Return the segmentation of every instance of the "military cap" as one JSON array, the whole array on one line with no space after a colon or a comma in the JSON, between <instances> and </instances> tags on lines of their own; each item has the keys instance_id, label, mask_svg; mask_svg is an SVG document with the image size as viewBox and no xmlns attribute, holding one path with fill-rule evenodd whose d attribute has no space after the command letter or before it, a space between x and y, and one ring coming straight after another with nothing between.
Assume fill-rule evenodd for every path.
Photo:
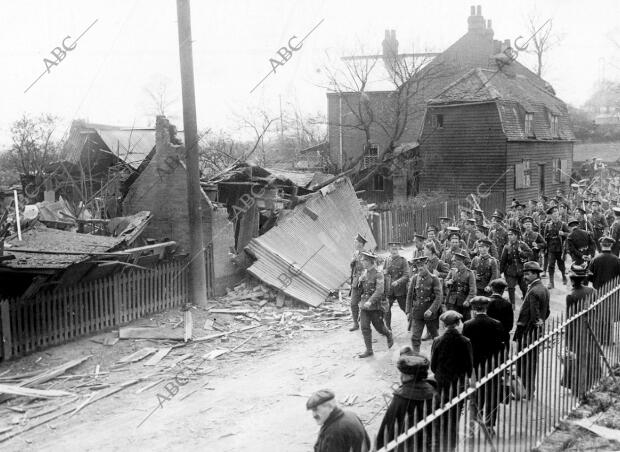
<instances>
[{"instance_id":1,"label":"military cap","mask_svg":"<svg viewBox=\"0 0 620 452\"><path fill-rule=\"evenodd\" d=\"M539 273L543 272L543 270L540 266L538 262L532 261L527 261L523 266L523 271L530 271Z\"/></svg>"},{"instance_id":2,"label":"military cap","mask_svg":"<svg viewBox=\"0 0 620 452\"><path fill-rule=\"evenodd\" d=\"M367 242L367 241L359 232L356 237L356 241L361 242L359 243L366 244Z\"/></svg>"},{"instance_id":3,"label":"military cap","mask_svg":"<svg viewBox=\"0 0 620 452\"><path fill-rule=\"evenodd\" d=\"M502 278L498 278L493 280L489 283L489 287L493 290L499 293L502 293L506 288L508 286L506 280Z\"/></svg>"},{"instance_id":4,"label":"military cap","mask_svg":"<svg viewBox=\"0 0 620 452\"><path fill-rule=\"evenodd\" d=\"M616 240L609 236L604 236L599 239L599 242L602 244L609 245L613 245L616 241Z\"/></svg>"},{"instance_id":5,"label":"military cap","mask_svg":"<svg viewBox=\"0 0 620 452\"><path fill-rule=\"evenodd\" d=\"M488 307L490 300L488 297L484 296L477 296L473 297L470 303L473 308L475 309L484 308Z\"/></svg>"},{"instance_id":6,"label":"military cap","mask_svg":"<svg viewBox=\"0 0 620 452\"><path fill-rule=\"evenodd\" d=\"M568 203L563 201L558 204L558 207L564 207L568 210L570 210L569 205Z\"/></svg>"},{"instance_id":7,"label":"military cap","mask_svg":"<svg viewBox=\"0 0 620 452\"><path fill-rule=\"evenodd\" d=\"M422 265L426 263L428 259L428 257L426 256L416 256L418 257L414 257L411 262L413 262L414 265Z\"/></svg>"},{"instance_id":8,"label":"military cap","mask_svg":"<svg viewBox=\"0 0 620 452\"><path fill-rule=\"evenodd\" d=\"M375 253L369 250L368 251L364 251L361 253L363 257L368 258L374 260L376 260L378 257Z\"/></svg>"},{"instance_id":9,"label":"military cap","mask_svg":"<svg viewBox=\"0 0 620 452\"><path fill-rule=\"evenodd\" d=\"M493 218L497 218L501 220L502 220L504 216L502 212L498 210L495 210L492 215Z\"/></svg>"},{"instance_id":10,"label":"military cap","mask_svg":"<svg viewBox=\"0 0 620 452\"><path fill-rule=\"evenodd\" d=\"M476 224L477 220L474 218L468 218L466 221L469 223Z\"/></svg>"},{"instance_id":11,"label":"military cap","mask_svg":"<svg viewBox=\"0 0 620 452\"><path fill-rule=\"evenodd\" d=\"M521 223L525 223L528 222L532 223L534 222L532 217L530 216L526 216L521 219Z\"/></svg>"},{"instance_id":12,"label":"military cap","mask_svg":"<svg viewBox=\"0 0 620 452\"><path fill-rule=\"evenodd\" d=\"M418 355L404 355L399 357L396 365L398 369L402 374L415 376L420 374L427 373L430 365L429 361L426 357Z\"/></svg>"},{"instance_id":13,"label":"military cap","mask_svg":"<svg viewBox=\"0 0 620 452\"><path fill-rule=\"evenodd\" d=\"M591 201L590 199L590 204L598 203L596 204L601 205L601 201L597 199L592 199Z\"/></svg>"},{"instance_id":14,"label":"military cap","mask_svg":"<svg viewBox=\"0 0 620 452\"><path fill-rule=\"evenodd\" d=\"M508 228L508 231L511 232L516 235L519 236L521 235L521 231L520 229L515 227Z\"/></svg>"},{"instance_id":15,"label":"military cap","mask_svg":"<svg viewBox=\"0 0 620 452\"><path fill-rule=\"evenodd\" d=\"M478 226L477 224L477 229L484 233L485 234L487 234L489 230L489 227L485 225L481 224L479 224Z\"/></svg>"},{"instance_id":16,"label":"military cap","mask_svg":"<svg viewBox=\"0 0 620 452\"><path fill-rule=\"evenodd\" d=\"M587 269L586 265L580 266L582 265L572 264L569 272L568 276L573 279L581 279L586 278L592 274L587 270Z\"/></svg>"},{"instance_id":17,"label":"military cap","mask_svg":"<svg viewBox=\"0 0 620 452\"><path fill-rule=\"evenodd\" d=\"M318 391L311 395L306 404L307 410L311 410L326 402L335 398L335 394L331 390L327 389L323 389Z\"/></svg>"},{"instance_id":18,"label":"military cap","mask_svg":"<svg viewBox=\"0 0 620 452\"><path fill-rule=\"evenodd\" d=\"M452 252L452 256L460 259L464 261L465 260L468 258L463 254L458 252L454 252L453 254Z\"/></svg>"},{"instance_id":19,"label":"military cap","mask_svg":"<svg viewBox=\"0 0 620 452\"><path fill-rule=\"evenodd\" d=\"M402 249L401 242L397 241L392 241L394 242L388 242L388 246L391 247L396 247Z\"/></svg>"},{"instance_id":20,"label":"military cap","mask_svg":"<svg viewBox=\"0 0 620 452\"><path fill-rule=\"evenodd\" d=\"M426 237L424 235L420 234L414 234L414 237L420 240L425 241L426 239Z\"/></svg>"},{"instance_id":21,"label":"military cap","mask_svg":"<svg viewBox=\"0 0 620 452\"><path fill-rule=\"evenodd\" d=\"M587 213L586 212L585 209L584 209L581 207L577 207L573 210L579 212L583 214Z\"/></svg>"},{"instance_id":22,"label":"military cap","mask_svg":"<svg viewBox=\"0 0 620 452\"><path fill-rule=\"evenodd\" d=\"M445 312L440 316L440 319L446 326L453 325L457 323L461 320L462 320L462 315L456 311L452 310L449 310Z\"/></svg>"},{"instance_id":23,"label":"military cap","mask_svg":"<svg viewBox=\"0 0 620 452\"><path fill-rule=\"evenodd\" d=\"M432 231L437 232L437 227L433 225L429 225L427 228L427 232Z\"/></svg>"},{"instance_id":24,"label":"military cap","mask_svg":"<svg viewBox=\"0 0 620 452\"><path fill-rule=\"evenodd\" d=\"M459 232L457 232L451 231L453 232L449 232L448 236L448 240L450 240L454 237L458 238L459 240L461 237L461 236Z\"/></svg>"},{"instance_id":25,"label":"military cap","mask_svg":"<svg viewBox=\"0 0 620 452\"><path fill-rule=\"evenodd\" d=\"M491 247L492 245L492 241L488 239L482 239L478 241L480 243L478 244L484 245L488 247Z\"/></svg>"},{"instance_id":26,"label":"military cap","mask_svg":"<svg viewBox=\"0 0 620 452\"><path fill-rule=\"evenodd\" d=\"M448 217L443 216L439 217L440 222L441 221L445 221L449 222L451 219Z\"/></svg>"},{"instance_id":27,"label":"military cap","mask_svg":"<svg viewBox=\"0 0 620 452\"><path fill-rule=\"evenodd\" d=\"M546 211L546 213L550 215L551 214L552 214L554 210L558 210L558 207L556 206L553 206L549 207Z\"/></svg>"},{"instance_id":28,"label":"military cap","mask_svg":"<svg viewBox=\"0 0 620 452\"><path fill-rule=\"evenodd\" d=\"M575 225L579 225L579 220L575 218L572 218L568 220L567 225L570 226Z\"/></svg>"},{"instance_id":29,"label":"military cap","mask_svg":"<svg viewBox=\"0 0 620 452\"><path fill-rule=\"evenodd\" d=\"M446 228L448 232L453 233L458 233L460 232L460 228L455 226L449 226Z\"/></svg>"},{"instance_id":30,"label":"military cap","mask_svg":"<svg viewBox=\"0 0 620 452\"><path fill-rule=\"evenodd\" d=\"M515 208L516 207L520 204L519 203L516 199L517 198L513 198L511 204L511 208Z\"/></svg>"},{"instance_id":31,"label":"military cap","mask_svg":"<svg viewBox=\"0 0 620 452\"><path fill-rule=\"evenodd\" d=\"M571 188L577 189L580 188L580 185L576 183L572 183L571 186Z\"/></svg>"}]
</instances>

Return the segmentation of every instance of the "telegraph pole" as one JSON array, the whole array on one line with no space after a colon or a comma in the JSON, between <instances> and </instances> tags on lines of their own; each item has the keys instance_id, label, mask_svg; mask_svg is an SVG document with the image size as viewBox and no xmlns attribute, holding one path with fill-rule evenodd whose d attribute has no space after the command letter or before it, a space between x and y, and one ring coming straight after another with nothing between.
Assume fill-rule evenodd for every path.
<instances>
[{"instance_id":1,"label":"telegraph pole","mask_svg":"<svg viewBox=\"0 0 620 452\"><path fill-rule=\"evenodd\" d=\"M180 63L182 88L183 117L187 180L189 226L190 236L190 302L202 306L206 306L207 299L205 251L203 236L202 198L201 193L198 151L198 140L194 83L191 31L191 18L189 0L177 0L177 9ZM210 221L210 212L206 212L205 220ZM206 242L210 244L210 236Z\"/></svg>"}]
</instances>

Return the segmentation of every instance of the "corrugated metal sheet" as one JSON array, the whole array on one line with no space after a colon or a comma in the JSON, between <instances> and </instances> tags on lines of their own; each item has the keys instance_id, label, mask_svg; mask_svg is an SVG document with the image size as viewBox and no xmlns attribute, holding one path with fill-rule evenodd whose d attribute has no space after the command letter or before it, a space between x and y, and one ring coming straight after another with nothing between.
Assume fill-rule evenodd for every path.
<instances>
[{"instance_id":1,"label":"corrugated metal sheet","mask_svg":"<svg viewBox=\"0 0 620 452\"><path fill-rule=\"evenodd\" d=\"M101 138L112 152L132 167L136 169L154 148L156 143L156 137L155 130L106 130L96 129Z\"/></svg>"},{"instance_id":2,"label":"corrugated metal sheet","mask_svg":"<svg viewBox=\"0 0 620 452\"><path fill-rule=\"evenodd\" d=\"M297 206L281 218L276 226L261 236L252 240L246 248L258 260L247 270L253 275L270 285L282 290L285 294L312 306L319 306L330 292L342 285L350 276L350 261L354 248L354 239L357 233L364 235L368 240L367 248L375 249L376 243L349 178L345 178L331 184L315 194L305 203Z\"/></svg>"}]
</instances>

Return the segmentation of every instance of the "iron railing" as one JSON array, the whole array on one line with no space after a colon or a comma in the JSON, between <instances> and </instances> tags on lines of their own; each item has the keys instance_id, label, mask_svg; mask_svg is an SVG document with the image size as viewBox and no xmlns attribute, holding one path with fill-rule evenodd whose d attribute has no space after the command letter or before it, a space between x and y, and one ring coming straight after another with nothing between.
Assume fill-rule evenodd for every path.
<instances>
[{"instance_id":1,"label":"iron railing","mask_svg":"<svg viewBox=\"0 0 620 452\"><path fill-rule=\"evenodd\" d=\"M375 439L374 449L380 452L395 451L421 452L430 451L528 451L540 445L580 403L583 397L605 378L615 379L612 368L620 363L620 277L600 287L596 293L570 307L566 313L548 320L543 328L525 333L523 340L511 350L506 349L475 370L471 376L462 378L442 392L434 395L432 399L409 404L406 411L390 426L385 424Z\"/></svg>"}]
</instances>

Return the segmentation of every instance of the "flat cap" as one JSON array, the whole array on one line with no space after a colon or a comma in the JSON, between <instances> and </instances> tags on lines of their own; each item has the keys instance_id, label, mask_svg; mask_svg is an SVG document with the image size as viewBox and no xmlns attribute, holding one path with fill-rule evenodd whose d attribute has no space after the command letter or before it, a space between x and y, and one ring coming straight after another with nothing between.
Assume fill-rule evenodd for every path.
<instances>
[{"instance_id":1,"label":"flat cap","mask_svg":"<svg viewBox=\"0 0 620 452\"><path fill-rule=\"evenodd\" d=\"M391 247L396 247L401 248L401 242L397 241L392 241L394 242L388 242L388 246Z\"/></svg>"},{"instance_id":2,"label":"flat cap","mask_svg":"<svg viewBox=\"0 0 620 452\"><path fill-rule=\"evenodd\" d=\"M417 375L422 372L427 372L430 365L429 361L426 357L418 355L403 355L399 357L396 365L399 371L404 374L409 375Z\"/></svg>"},{"instance_id":3,"label":"flat cap","mask_svg":"<svg viewBox=\"0 0 620 452\"><path fill-rule=\"evenodd\" d=\"M497 278L497 279L492 280L489 284L492 290L499 292L503 292L506 288L507 287L507 283L505 279L501 278Z\"/></svg>"},{"instance_id":4,"label":"flat cap","mask_svg":"<svg viewBox=\"0 0 620 452\"><path fill-rule=\"evenodd\" d=\"M579 225L579 220L575 218L570 218L567 223L568 226L575 225Z\"/></svg>"},{"instance_id":5,"label":"flat cap","mask_svg":"<svg viewBox=\"0 0 620 452\"><path fill-rule=\"evenodd\" d=\"M601 204L601 201L597 199L592 199L591 201L590 199L590 204L594 204L595 203L599 205Z\"/></svg>"},{"instance_id":6,"label":"flat cap","mask_svg":"<svg viewBox=\"0 0 620 452\"><path fill-rule=\"evenodd\" d=\"M454 252L453 254L452 252L452 256L458 258L463 261L467 259L467 257L463 254L458 252Z\"/></svg>"},{"instance_id":7,"label":"flat cap","mask_svg":"<svg viewBox=\"0 0 620 452\"><path fill-rule=\"evenodd\" d=\"M585 209L584 209L581 207L577 207L574 210L577 212L581 212L579 213L584 214L586 213Z\"/></svg>"},{"instance_id":8,"label":"flat cap","mask_svg":"<svg viewBox=\"0 0 620 452\"><path fill-rule=\"evenodd\" d=\"M516 235L519 236L521 235L521 231L520 229L515 227L512 227L507 230L510 232L511 232Z\"/></svg>"},{"instance_id":9,"label":"flat cap","mask_svg":"<svg viewBox=\"0 0 620 452\"><path fill-rule=\"evenodd\" d=\"M525 223L527 222L532 223L534 222L532 217L530 216L525 216L521 219L521 223Z\"/></svg>"},{"instance_id":10,"label":"flat cap","mask_svg":"<svg viewBox=\"0 0 620 452\"><path fill-rule=\"evenodd\" d=\"M439 220L444 221L450 222L448 221L452 220L448 217L443 216L439 217Z\"/></svg>"},{"instance_id":11,"label":"flat cap","mask_svg":"<svg viewBox=\"0 0 620 452\"><path fill-rule=\"evenodd\" d=\"M375 253L369 250L368 251L364 251L361 253L363 257L368 258L374 260L376 260L378 257Z\"/></svg>"},{"instance_id":12,"label":"flat cap","mask_svg":"<svg viewBox=\"0 0 620 452\"><path fill-rule=\"evenodd\" d=\"M572 264L568 276L573 279L579 279L586 278L592 274L587 270L586 264L582 266L582 265Z\"/></svg>"},{"instance_id":13,"label":"flat cap","mask_svg":"<svg viewBox=\"0 0 620 452\"><path fill-rule=\"evenodd\" d=\"M412 262L417 265L421 265L426 263L428 259L428 257L426 256L416 256L418 257L414 257L411 262Z\"/></svg>"},{"instance_id":14,"label":"flat cap","mask_svg":"<svg viewBox=\"0 0 620 452\"><path fill-rule=\"evenodd\" d=\"M553 206L549 207L546 211L547 214L552 214L554 210L558 210L557 206Z\"/></svg>"},{"instance_id":15,"label":"flat cap","mask_svg":"<svg viewBox=\"0 0 620 452\"><path fill-rule=\"evenodd\" d=\"M440 316L440 319L446 326L453 325L457 323L461 320L462 320L462 315L456 311L452 310L449 310L445 312Z\"/></svg>"},{"instance_id":16,"label":"flat cap","mask_svg":"<svg viewBox=\"0 0 620 452\"><path fill-rule=\"evenodd\" d=\"M327 389L321 389L310 396L306 404L307 410L311 410L324 403L335 398L335 394L331 390Z\"/></svg>"},{"instance_id":17,"label":"flat cap","mask_svg":"<svg viewBox=\"0 0 620 452\"><path fill-rule=\"evenodd\" d=\"M476 296L474 297L473 297L470 303L471 305L474 309L479 308L485 308L489 306L490 300L488 297L482 296Z\"/></svg>"},{"instance_id":18,"label":"flat cap","mask_svg":"<svg viewBox=\"0 0 620 452\"><path fill-rule=\"evenodd\" d=\"M429 225L427 228L427 232L432 231L437 232L437 227L433 225Z\"/></svg>"},{"instance_id":19,"label":"flat cap","mask_svg":"<svg viewBox=\"0 0 620 452\"><path fill-rule=\"evenodd\" d=\"M609 236L604 236L599 239L599 241L601 244L612 245L616 242L616 240Z\"/></svg>"},{"instance_id":20,"label":"flat cap","mask_svg":"<svg viewBox=\"0 0 620 452\"><path fill-rule=\"evenodd\" d=\"M489 230L489 227L485 225L481 224L479 224L478 226L477 224L477 229L482 232L482 233L487 234Z\"/></svg>"},{"instance_id":21,"label":"flat cap","mask_svg":"<svg viewBox=\"0 0 620 452\"><path fill-rule=\"evenodd\" d=\"M466 221L469 223L476 224L477 220L474 218L468 218Z\"/></svg>"}]
</instances>

